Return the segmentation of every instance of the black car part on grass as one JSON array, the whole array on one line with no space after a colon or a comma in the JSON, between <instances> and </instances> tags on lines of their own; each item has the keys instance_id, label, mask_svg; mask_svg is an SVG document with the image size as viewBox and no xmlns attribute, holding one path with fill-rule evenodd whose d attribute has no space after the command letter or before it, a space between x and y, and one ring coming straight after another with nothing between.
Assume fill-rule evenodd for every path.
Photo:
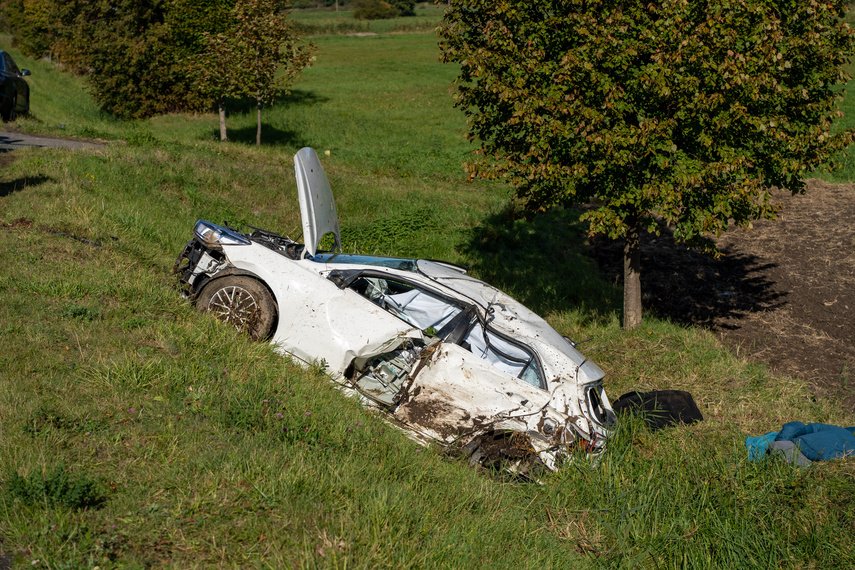
<instances>
[{"instance_id":1,"label":"black car part on grass","mask_svg":"<svg viewBox=\"0 0 855 570\"><path fill-rule=\"evenodd\" d=\"M642 411L644 422L653 431L678 424L689 424L703 420L703 416L693 398L689 392L676 390L663 390L642 393L635 391L623 395L612 404L613 411L618 415L632 411Z\"/></svg>"}]
</instances>

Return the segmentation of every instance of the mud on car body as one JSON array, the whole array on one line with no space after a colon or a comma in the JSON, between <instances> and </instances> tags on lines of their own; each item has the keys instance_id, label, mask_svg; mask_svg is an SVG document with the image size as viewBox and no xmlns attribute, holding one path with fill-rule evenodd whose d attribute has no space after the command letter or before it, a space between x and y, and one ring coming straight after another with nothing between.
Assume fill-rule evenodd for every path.
<instances>
[{"instance_id":1,"label":"mud on car body","mask_svg":"<svg viewBox=\"0 0 855 570\"><path fill-rule=\"evenodd\" d=\"M533 312L498 289L467 275L463 268L444 262L317 251L321 238L331 232L340 251L340 233L331 188L315 151L305 147L294 157L305 245L275 233L255 228L247 233L201 220L195 225L194 236L176 260L175 270L187 296L200 308L260 340L270 339L277 350L306 363L324 362L329 373L344 389L380 411L415 439L457 446L478 463L501 461L520 470L541 465L555 470L574 448L596 453L603 449L615 417L602 387L603 371Z\"/></svg>"}]
</instances>

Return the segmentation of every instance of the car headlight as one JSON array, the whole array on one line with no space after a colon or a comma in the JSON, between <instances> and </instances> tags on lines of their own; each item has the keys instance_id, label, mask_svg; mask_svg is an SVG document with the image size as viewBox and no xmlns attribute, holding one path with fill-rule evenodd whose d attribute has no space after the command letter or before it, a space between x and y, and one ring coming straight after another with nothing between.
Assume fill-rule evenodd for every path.
<instances>
[{"instance_id":1,"label":"car headlight","mask_svg":"<svg viewBox=\"0 0 855 570\"><path fill-rule=\"evenodd\" d=\"M615 414L611 408L604 390L601 384L597 383L586 389L586 399L591 419L601 426L608 428L614 424L616 420Z\"/></svg>"},{"instance_id":2,"label":"car headlight","mask_svg":"<svg viewBox=\"0 0 855 570\"><path fill-rule=\"evenodd\" d=\"M194 228L194 232L197 238L208 246L235 245L250 245L251 241L234 231L224 227L202 220L198 220Z\"/></svg>"}]
</instances>

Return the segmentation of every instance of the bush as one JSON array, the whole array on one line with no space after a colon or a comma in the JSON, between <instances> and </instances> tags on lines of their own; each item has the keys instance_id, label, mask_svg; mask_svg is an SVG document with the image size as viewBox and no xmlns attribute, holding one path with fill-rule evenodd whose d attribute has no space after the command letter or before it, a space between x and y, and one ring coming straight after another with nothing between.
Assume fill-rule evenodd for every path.
<instances>
[{"instance_id":1,"label":"bush","mask_svg":"<svg viewBox=\"0 0 855 570\"><path fill-rule=\"evenodd\" d=\"M62 466L57 466L46 474L34 471L26 478L22 477L15 470L11 473L6 482L6 490L11 497L19 499L29 504L38 505L46 501L51 504L60 505L74 509L79 509L89 507L97 507L104 503L106 499L102 492L102 486L84 475L71 476Z\"/></svg>"},{"instance_id":2,"label":"bush","mask_svg":"<svg viewBox=\"0 0 855 570\"><path fill-rule=\"evenodd\" d=\"M399 16L415 16L415 0L389 0L389 2L397 11Z\"/></svg>"},{"instance_id":3,"label":"bush","mask_svg":"<svg viewBox=\"0 0 855 570\"><path fill-rule=\"evenodd\" d=\"M398 16L398 9L393 6L389 3L381 0L357 0L353 5L353 17L356 19L362 19L371 20L392 18Z\"/></svg>"}]
</instances>

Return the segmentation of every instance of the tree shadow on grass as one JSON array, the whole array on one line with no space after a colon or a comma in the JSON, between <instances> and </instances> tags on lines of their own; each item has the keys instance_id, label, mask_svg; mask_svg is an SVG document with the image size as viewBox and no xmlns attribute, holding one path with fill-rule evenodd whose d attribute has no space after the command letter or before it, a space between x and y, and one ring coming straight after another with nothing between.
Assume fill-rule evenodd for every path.
<instances>
[{"instance_id":1,"label":"tree shadow on grass","mask_svg":"<svg viewBox=\"0 0 855 570\"><path fill-rule=\"evenodd\" d=\"M582 324L589 322L601 323L622 313L623 241L602 238L587 239L586 224L579 221L580 210L568 209L539 214L528 220L516 219L510 210L488 217L459 248L466 258L476 276L506 291L540 315L568 311L576 312ZM642 239L642 266L641 281L644 311L679 324L705 326L711 328L734 328L734 322L750 313L773 310L783 305L786 293L776 292L766 274L771 265L762 263L754 256L731 254L717 259L690 249L676 242L668 229L663 227L660 236L645 234Z\"/></svg>"},{"instance_id":2,"label":"tree shadow on grass","mask_svg":"<svg viewBox=\"0 0 855 570\"><path fill-rule=\"evenodd\" d=\"M279 90L275 98L272 106L290 108L288 107L307 106L311 106L329 101L328 97L318 95L311 91L292 89L289 94L283 90ZM244 114L255 113L257 109L257 103L255 97L244 97L242 98L231 98L226 100L226 105L227 113L234 114ZM272 105L266 104L262 109L262 118L266 109L269 109Z\"/></svg>"},{"instance_id":3,"label":"tree shadow on grass","mask_svg":"<svg viewBox=\"0 0 855 570\"><path fill-rule=\"evenodd\" d=\"M603 322L620 310L620 293L618 289L599 278L596 266L586 254L583 224L579 222L579 212L568 210L556 210L536 215L531 220L518 219L510 209L486 219L472 231L470 238L458 246L477 277L505 291L542 316L553 312L576 311L583 322Z\"/></svg>"},{"instance_id":4,"label":"tree shadow on grass","mask_svg":"<svg viewBox=\"0 0 855 570\"><path fill-rule=\"evenodd\" d=\"M31 186L37 186L42 184L51 180L51 178L40 176L36 176L32 177L23 177L8 181L0 181L0 197L9 196L15 192L23 190Z\"/></svg>"},{"instance_id":5,"label":"tree shadow on grass","mask_svg":"<svg viewBox=\"0 0 855 570\"><path fill-rule=\"evenodd\" d=\"M265 124L265 113L270 110L269 105L262 109L262 124L261 141L262 145L278 145L298 147L312 146L308 138L295 131L287 129L281 129ZM328 101L327 97L319 96L310 91L293 90L287 95L282 90L275 100L274 106L283 107L310 106ZM254 117L257 109L255 98L242 98L226 100L227 114L252 114ZM228 138L233 142L256 144L257 125L252 127L228 129ZM213 139L219 139L219 127L211 131Z\"/></svg>"},{"instance_id":6,"label":"tree shadow on grass","mask_svg":"<svg viewBox=\"0 0 855 570\"><path fill-rule=\"evenodd\" d=\"M298 132L288 129L280 129L264 124L262 116L261 144L267 146L275 145L290 146L301 148L307 146L311 146L310 142ZM231 142L242 143L255 145L257 129L255 125L250 127L240 128L232 128L228 129L228 137ZM219 131L216 131L216 136L219 137Z\"/></svg>"},{"instance_id":7,"label":"tree shadow on grass","mask_svg":"<svg viewBox=\"0 0 855 570\"><path fill-rule=\"evenodd\" d=\"M768 272L777 265L763 262L753 255L736 254L728 248L722 249L723 255L717 259L711 255L701 253L675 241L671 232L662 225L659 236L647 233L642 236L641 281L643 311L682 325L698 325L713 329L737 329L736 321L752 313L774 310L784 305L786 293L774 290L775 283L769 279ZM623 281L623 240L593 239L589 254L596 260L604 279L620 287Z\"/></svg>"}]
</instances>

